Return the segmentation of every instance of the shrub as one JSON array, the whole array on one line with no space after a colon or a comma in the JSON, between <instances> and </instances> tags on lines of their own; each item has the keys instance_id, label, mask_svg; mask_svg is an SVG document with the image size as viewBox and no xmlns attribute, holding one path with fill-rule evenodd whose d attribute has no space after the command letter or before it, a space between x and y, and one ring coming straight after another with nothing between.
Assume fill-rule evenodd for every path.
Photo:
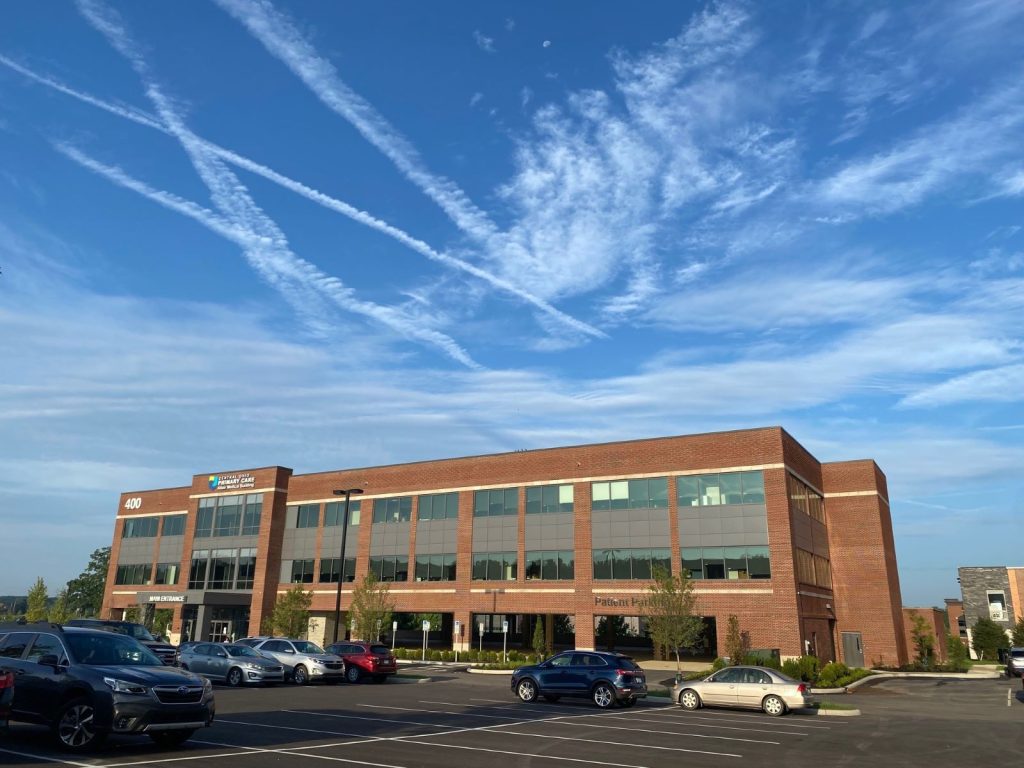
<instances>
[{"instance_id":1,"label":"shrub","mask_svg":"<svg viewBox=\"0 0 1024 768\"><path fill-rule=\"evenodd\" d=\"M729 665L722 657L717 657L712 664L712 670L717 671Z\"/></svg>"},{"instance_id":2,"label":"shrub","mask_svg":"<svg viewBox=\"0 0 1024 768\"><path fill-rule=\"evenodd\" d=\"M850 676L851 670L844 664L840 662L829 662L822 668L817 677L816 686L822 688L830 688L841 687L839 681Z\"/></svg>"},{"instance_id":3,"label":"shrub","mask_svg":"<svg viewBox=\"0 0 1024 768\"><path fill-rule=\"evenodd\" d=\"M746 665L762 666L780 671L782 670L782 664L775 656L768 654L749 654L743 658L742 663Z\"/></svg>"},{"instance_id":4,"label":"shrub","mask_svg":"<svg viewBox=\"0 0 1024 768\"><path fill-rule=\"evenodd\" d=\"M799 660L794 658L790 658L785 660L782 664L782 672L789 677L795 679L800 679L801 675L801 672Z\"/></svg>"}]
</instances>

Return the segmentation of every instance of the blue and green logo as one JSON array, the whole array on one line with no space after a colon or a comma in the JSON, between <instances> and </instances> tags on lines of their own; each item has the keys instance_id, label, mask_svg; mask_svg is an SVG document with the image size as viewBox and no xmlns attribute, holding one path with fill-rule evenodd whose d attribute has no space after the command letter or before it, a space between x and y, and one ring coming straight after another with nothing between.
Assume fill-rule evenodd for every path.
<instances>
[{"instance_id":1,"label":"blue and green logo","mask_svg":"<svg viewBox=\"0 0 1024 768\"><path fill-rule=\"evenodd\" d=\"M218 475L210 475L208 478L208 485L210 490L215 490L219 487L220 479Z\"/></svg>"}]
</instances>

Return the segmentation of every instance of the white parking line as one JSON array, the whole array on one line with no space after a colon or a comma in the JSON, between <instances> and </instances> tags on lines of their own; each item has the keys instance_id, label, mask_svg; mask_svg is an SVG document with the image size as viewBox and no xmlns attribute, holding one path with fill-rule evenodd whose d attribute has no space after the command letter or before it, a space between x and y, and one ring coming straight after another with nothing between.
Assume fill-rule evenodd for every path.
<instances>
[{"instance_id":1,"label":"white parking line","mask_svg":"<svg viewBox=\"0 0 1024 768\"><path fill-rule=\"evenodd\" d=\"M343 719L348 719L387 723L415 725L420 725L425 727L448 728L456 727L448 725L433 723L429 723L407 720L398 720L383 718L376 718L320 712L284 709L279 711L285 712ZM411 709L407 711L425 712L424 710L418 709Z\"/></svg>"},{"instance_id":2,"label":"white parking line","mask_svg":"<svg viewBox=\"0 0 1024 768\"><path fill-rule=\"evenodd\" d=\"M0 753L4 753L40 761L52 761L66 765L75 766L82 768L96 768L95 764L78 762L67 760L52 756L46 755L38 755L0 748Z\"/></svg>"},{"instance_id":3,"label":"white parking line","mask_svg":"<svg viewBox=\"0 0 1024 768\"><path fill-rule=\"evenodd\" d=\"M742 719L740 717L699 712L691 714L674 714L650 713L657 715L657 720L684 721L700 720L705 721L743 723L752 722L748 719ZM755 718L758 724L771 724L773 728L791 729L795 728L813 730L829 730L831 726L812 724L779 722L778 720L768 720L764 718ZM774 731L770 732L786 732L786 731Z\"/></svg>"},{"instance_id":4,"label":"white parking line","mask_svg":"<svg viewBox=\"0 0 1024 768\"><path fill-rule=\"evenodd\" d=\"M335 731L288 726L277 725L262 723L221 719L217 722L224 723L251 726L259 728L265 728L296 731L314 733L319 733L338 736L348 736L358 738L365 738L365 734Z\"/></svg>"},{"instance_id":5,"label":"white parking line","mask_svg":"<svg viewBox=\"0 0 1024 768\"><path fill-rule=\"evenodd\" d=\"M515 720L521 720L521 717L517 717L477 714L472 712L464 711L452 711L432 710L414 709L402 707L380 705L360 704L357 706L376 709L383 709L409 711L415 711L423 713L431 713L444 714L468 717L474 717L492 719Z\"/></svg>"},{"instance_id":6,"label":"white parking line","mask_svg":"<svg viewBox=\"0 0 1024 768\"><path fill-rule=\"evenodd\" d=\"M718 736L706 734L681 733L677 731L668 731L617 726L613 726L574 722L569 722L562 720L553 723L557 725L565 725L575 727L585 727L618 730L626 730L634 732L657 734L675 736L726 740L764 744L779 745L781 742L756 739L749 739L740 737Z\"/></svg>"},{"instance_id":7,"label":"white parking line","mask_svg":"<svg viewBox=\"0 0 1024 768\"><path fill-rule=\"evenodd\" d=\"M561 736L533 734L511 731L503 731L500 733L507 734L571 741L576 741L594 744L603 744L616 746L671 751L688 753L721 756L740 757L742 755L677 747L659 746L655 745L608 741ZM758 742L762 743L769 743L776 744L776 742ZM737 739L743 742L747 740Z\"/></svg>"},{"instance_id":8,"label":"white parking line","mask_svg":"<svg viewBox=\"0 0 1024 768\"><path fill-rule=\"evenodd\" d=\"M505 756L517 756L582 763L590 765L601 765L613 768L649 768L646 766L642 766L592 760L593 759L576 758L543 754L511 751L504 749L492 749L462 745L439 744L426 742L403 740L404 743L419 744L427 746L475 751L499 754ZM741 757L741 755L722 753L705 753L729 757Z\"/></svg>"},{"instance_id":9,"label":"white parking line","mask_svg":"<svg viewBox=\"0 0 1024 768\"><path fill-rule=\"evenodd\" d=\"M762 713L747 713L726 708L718 710L702 707L695 711L691 712L678 707L657 710L658 716L673 717L688 717L701 716L742 721L751 720L766 721L770 718ZM792 725L792 721L787 718L771 718L772 722L780 726ZM849 721L834 722L827 726L820 725L812 726L799 725L798 727L806 727L829 728L833 725L850 725ZM792 717L801 717L801 715L793 715Z\"/></svg>"}]
</instances>

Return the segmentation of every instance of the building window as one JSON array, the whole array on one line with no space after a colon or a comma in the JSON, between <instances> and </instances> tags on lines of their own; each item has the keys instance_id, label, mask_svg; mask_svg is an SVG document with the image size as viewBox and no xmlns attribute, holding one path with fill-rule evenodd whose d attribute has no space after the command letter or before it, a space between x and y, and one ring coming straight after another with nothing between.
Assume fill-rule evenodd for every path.
<instances>
[{"instance_id":1,"label":"building window","mask_svg":"<svg viewBox=\"0 0 1024 768\"><path fill-rule=\"evenodd\" d=\"M213 537L235 536L239 534L241 524L243 497L238 496L220 498L214 514Z\"/></svg>"},{"instance_id":2,"label":"building window","mask_svg":"<svg viewBox=\"0 0 1024 768\"><path fill-rule=\"evenodd\" d=\"M154 584L159 585L176 585L178 581L180 563L157 563Z\"/></svg>"},{"instance_id":3,"label":"building window","mask_svg":"<svg viewBox=\"0 0 1024 768\"><path fill-rule=\"evenodd\" d=\"M533 551L525 553L525 576L527 580L574 580L574 551Z\"/></svg>"},{"instance_id":4,"label":"building window","mask_svg":"<svg viewBox=\"0 0 1024 768\"><path fill-rule=\"evenodd\" d=\"M314 559L297 559L299 560L283 561L283 575L286 575L289 583L312 583L314 579Z\"/></svg>"},{"instance_id":5,"label":"building window","mask_svg":"<svg viewBox=\"0 0 1024 768\"><path fill-rule=\"evenodd\" d=\"M794 552L794 566L796 573L797 581L822 587L828 588L832 586L830 561L823 557L815 555L808 551L798 548Z\"/></svg>"},{"instance_id":6,"label":"building window","mask_svg":"<svg viewBox=\"0 0 1024 768\"><path fill-rule=\"evenodd\" d=\"M636 548L634 549L619 549L593 550L593 576L594 580L603 579L648 580L653 578L656 567L671 575L671 549L656 549Z\"/></svg>"},{"instance_id":7,"label":"building window","mask_svg":"<svg viewBox=\"0 0 1024 768\"><path fill-rule=\"evenodd\" d=\"M679 506L707 506L743 504L763 504L765 500L763 474L761 470L754 471L681 476L676 478L677 488L677 501Z\"/></svg>"},{"instance_id":8,"label":"building window","mask_svg":"<svg viewBox=\"0 0 1024 768\"><path fill-rule=\"evenodd\" d=\"M793 475L787 473L787 489L790 500L790 508L798 510L825 524L824 500L821 495Z\"/></svg>"},{"instance_id":9,"label":"building window","mask_svg":"<svg viewBox=\"0 0 1024 768\"><path fill-rule=\"evenodd\" d=\"M163 537L184 535L187 516L186 514L174 515L163 517L161 535Z\"/></svg>"},{"instance_id":10,"label":"building window","mask_svg":"<svg viewBox=\"0 0 1024 768\"><path fill-rule=\"evenodd\" d=\"M129 565L118 565L115 576L115 584L120 585L147 585L151 583L150 576L152 569L152 564L133 564Z\"/></svg>"},{"instance_id":11,"label":"building window","mask_svg":"<svg viewBox=\"0 0 1024 768\"><path fill-rule=\"evenodd\" d=\"M592 510L597 511L627 509L668 508L668 486L666 476L657 478L649 478L592 483Z\"/></svg>"},{"instance_id":12,"label":"building window","mask_svg":"<svg viewBox=\"0 0 1024 768\"><path fill-rule=\"evenodd\" d=\"M416 555L415 562L415 578L416 582L431 581L454 581L456 577L456 554L437 554L427 555Z\"/></svg>"},{"instance_id":13,"label":"building window","mask_svg":"<svg viewBox=\"0 0 1024 768\"><path fill-rule=\"evenodd\" d=\"M330 502L325 505L324 512L324 527L335 527L340 526L344 515L344 501L340 502ZM361 511L360 501L349 501L348 526L356 526L360 524Z\"/></svg>"},{"instance_id":14,"label":"building window","mask_svg":"<svg viewBox=\"0 0 1024 768\"><path fill-rule=\"evenodd\" d=\"M407 522L411 520L412 496L383 498L373 500L373 524L384 523Z\"/></svg>"},{"instance_id":15,"label":"building window","mask_svg":"<svg viewBox=\"0 0 1024 768\"><path fill-rule=\"evenodd\" d=\"M263 498L262 494L248 494L245 498L244 512L241 535L258 535L261 523L262 503Z\"/></svg>"},{"instance_id":16,"label":"building window","mask_svg":"<svg viewBox=\"0 0 1024 768\"><path fill-rule=\"evenodd\" d=\"M139 517L125 519L122 529L122 538L149 538L156 537L160 521L160 517Z\"/></svg>"},{"instance_id":17,"label":"building window","mask_svg":"<svg viewBox=\"0 0 1024 768\"><path fill-rule=\"evenodd\" d=\"M567 512L574 512L573 485L550 485L548 486L532 486L526 488L526 514L537 514Z\"/></svg>"},{"instance_id":18,"label":"building window","mask_svg":"<svg viewBox=\"0 0 1024 768\"><path fill-rule=\"evenodd\" d=\"M237 549L197 550L193 551L188 583L188 589L248 590L253 588L256 560L256 548L243 548Z\"/></svg>"},{"instance_id":19,"label":"building window","mask_svg":"<svg viewBox=\"0 0 1024 768\"><path fill-rule=\"evenodd\" d=\"M319 581L322 583L337 583L339 579L339 558L322 558L320 564ZM347 557L345 560L345 565L344 582L352 582L355 580L355 575L356 557Z\"/></svg>"},{"instance_id":20,"label":"building window","mask_svg":"<svg viewBox=\"0 0 1024 768\"><path fill-rule=\"evenodd\" d=\"M766 546L741 546L737 547L681 548L682 566L691 579L735 580L740 579L766 579L771 577L768 549Z\"/></svg>"},{"instance_id":21,"label":"building window","mask_svg":"<svg viewBox=\"0 0 1024 768\"><path fill-rule=\"evenodd\" d=\"M443 494L421 495L418 501L418 520L457 519L458 514L459 496L457 492Z\"/></svg>"},{"instance_id":22,"label":"building window","mask_svg":"<svg viewBox=\"0 0 1024 768\"><path fill-rule=\"evenodd\" d=\"M262 494L250 494L216 497L206 497L199 500L195 535L197 538L245 535L255 535L259 534L262 506Z\"/></svg>"},{"instance_id":23,"label":"building window","mask_svg":"<svg viewBox=\"0 0 1024 768\"><path fill-rule=\"evenodd\" d=\"M369 570L382 582L408 581L408 568L409 560L407 555L388 555L386 556L370 556L369 561Z\"/></svg>"},{"instance_id":24,"label":"building window","mask_svg":"<svg viewBox=\"0 0 1024 768\"><path fill-rule=\"evenodd\" d=\"M205 550L195 550L192 554L188 585L188 589L205 589L207 566L209 555L209 551Z\"/></svg>"},{"instance_id":25,"label":"building window","mask_svg":"<svg viewBox=\"0 0 1024 768\"><path fill-rule=\"evenodd\" d=\"M515 581L517 577L517 554L513 552L492 552L488 553L474 553L473 560L472 580L507 581Z\"/></svg>"},{"instance_id":26,"label":"building window","mask_svg":"<svg viewBox=\"0 0 1024 768\"><path fill-rule=\"evenodd\" d=\"M475 491L474 496L474 516L478 517L491 516L514 516L518 514L518 488L507 488L505 489L494 489Z\"/></svg>"},{"instance_id":27,"label":"building window","mask_svg":"<svg viewBox=\"0 0 1024 768\"><path fill-rule=\"evenodd\" d=\"M209 571L208 589L233 589L235 580L235 563L237 555L237 550L231 549L212 550Z\"/></svg>"},{"instance_id":28,"label":"building window","mask_svg":"<svg viewBox=\"0 0 1024 768\"><path fill-rule=\"evenodd\" d=\"M216 498L203 498L199 500L199 506L197 516L195 535L196 538L209 537L212 533L213 512L216 502Z\"/></svg>"},{"instance_id":29,"label":"building window","mask_svg":"<svg viewBox=\"0 0 1024 768\"><path fill-rule=\"evenodd\" d=\"M243 548L238 551L237 580L236 579L235 589L253 589L255 572L256 558L256 548Z\"/></svg>"},{"instance_id":30,"label":"building window","mask_svg":"<svg viewBox=\"0 0 1024 768\"><path fill-rule=\"evenodd\" d=\"M315 528L319 527L319 520L320 504L303 504L298 506L296 520L296 528Z\"/></svg>"}]
</instances>

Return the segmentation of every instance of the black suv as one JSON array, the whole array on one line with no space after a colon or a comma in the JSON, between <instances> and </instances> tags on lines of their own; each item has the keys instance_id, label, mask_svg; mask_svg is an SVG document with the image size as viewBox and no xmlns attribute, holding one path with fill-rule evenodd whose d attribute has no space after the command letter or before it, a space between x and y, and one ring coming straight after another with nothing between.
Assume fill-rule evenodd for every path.
<instances>
[{"instance_id":1,"label":"black suv","mask_svg":"<svg viewBox=\"0 0 1024 768\"><path fill-rule=\"evenodd\" d=\"M70 619L65 626L83 627L116 632L133 638L145 646L165 664L171 666L176 664L176 648L164 641L156 639L144 625L127 621L90 618L86 619Z\"/></svg>"},{"instance_id":2,"label":"black suv","mask_svg":"<svg viewBox=\"0 0 1024 768\"><path fill-rule=\"evenodd\" d=\"M212 684L184 670L166 666L144 646L132 638L116 633L41 623L28 624L0 624L0 677L6 672L14 673L15 683L10 719L50 725L62 747L79 752L98 746L109 733L130 735L146 733L160 746L174 746L187 740L197 729L212 724L215 712Z\"/></svg>"},{"instance_id":3,"label":"black suv","mask_svg":"<svg viewBox=\"0 0 1024 768\"><path fill-rule=\"evenodd\" d=\"M547 701L555 702L562 696L590 698L599 708L607 708L615 704L625 707L633 706L639 698L647 697L647 690L643 670L628 657L621 654L589 651L569 651L554 656L536 665L520 667L512 671L511 690L524 702L534 702L541 694Z\"/></svg>"}]
</instances>

